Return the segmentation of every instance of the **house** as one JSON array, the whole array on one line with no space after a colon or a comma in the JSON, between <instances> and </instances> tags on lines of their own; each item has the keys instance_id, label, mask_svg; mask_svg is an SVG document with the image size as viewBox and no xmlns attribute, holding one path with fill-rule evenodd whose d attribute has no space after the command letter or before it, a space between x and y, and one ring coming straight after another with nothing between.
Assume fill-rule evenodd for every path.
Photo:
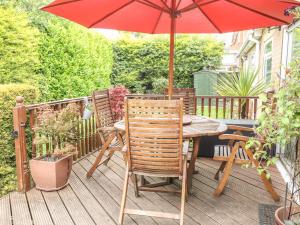
<instances>
[{"instance_id":1,"label":"house","mask_svg":"<svg viewBox=\"0 0 300 225\"><path fill-rule=\"evenodd\" d=\"M269 84L271 89L278 89L285 77L286 68L289 68L291 62L295 58L300 56L300 22L299 20L294 23L287 26L276 27L261 29L245 31L234 33L231 46L231 50L238 50L237 58L240 67L248 67L254 70L258 70L259 78L264 79Z\"/></svg>"}]
</instances>

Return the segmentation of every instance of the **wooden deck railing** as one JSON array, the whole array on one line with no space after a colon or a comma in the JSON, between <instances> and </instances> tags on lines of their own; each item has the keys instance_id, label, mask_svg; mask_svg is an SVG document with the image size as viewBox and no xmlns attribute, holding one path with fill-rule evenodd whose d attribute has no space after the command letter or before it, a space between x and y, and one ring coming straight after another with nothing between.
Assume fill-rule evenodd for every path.
<instances>
[{"instance_id":1,"label":"wooden deck railing","mask_svg":"<svg viewBox=\"0 0 300 225\"><path fill-rule=\"evenodd\" d=\"M36 122L37 113L43 106L48 105L55 110L59 110L74 102L80 106L81 114L83 114L85 98L76 98L30 105L25 105L23 97L18 97L16 100L16 106L13 110L16 159L16 163L18 183L18 191L26 191L30 189L30 174L28 166L28 159L44 155L52 151L53 147L49 144L40 146L33 144L33 140L36 134L34 132L33 128ZM256 119L257 115L257 108L258 97L247 97L225 96L196 96L197 102L197 114L216 118L233 119ZM75 161L98 149L101 143L100 139L96 131L96 121L93 114L90 119L82 121L78 128L80 131L80 136L77 145L77 150L78 154L74 157ZM159 99L161 95L152 95ZM92 98L88 97L88 101L90 102ZM140 95L135 95L136 97Z\"/></svg>"},{"instance_id":2,"label":"wooden deck railing","mask_svg":"<svg viewBox=\"0 0 300 225\"><path fill-rule=\"evenodd\" d=\"M30 189L30 175L28 165L28 159L44 155L53 151L53 147L51 144L39 145L34 144L33 141L36 134L35 134L33 129L36 123L37 115L38 112L43 106L48 105L55 110L59 110L65 107L70 103L74 103L80 105L81 115L83 114L85 101L84 98L77 98L37 104L31 105L24 105L24 100L22 97L18 97L16 106L13 111L14 117L14 125L16 161L18 184L18 191L26 191ZM88 120L82 120L78 128L80 135L79 140L76 146L77 150L77 154L73 157L75 161L98 149L100 145L100 138L96 131L96 121L93 114ZM88 101L90 102L92 98L88 97Z\"/></svg>"},{"instance_id":3,"label":"wooden deck railing","mask_svg":"<svg viewBox=\"0 0 300 225\"><path fill-rule=\"evenodd\" d=\"M258 97L249 97L227 96L196 96L197 100L197 114L215 118L220 119L256 119L258 110Z\"/></svg>"}]
</instances>

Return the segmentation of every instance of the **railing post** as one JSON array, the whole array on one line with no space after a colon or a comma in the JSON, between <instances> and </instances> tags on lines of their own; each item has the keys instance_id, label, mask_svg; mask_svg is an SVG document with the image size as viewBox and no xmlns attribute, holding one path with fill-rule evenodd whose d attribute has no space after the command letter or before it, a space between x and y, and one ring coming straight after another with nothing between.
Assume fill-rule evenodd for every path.
<instances>
[{"instance_id":1,"label":"railing post","mask_svg":"<svg viewBox=\"0 0 300 225\"><path fill-rule=\"evenodd\" d=\"M26 109L24 103L24 98L20 96L19 95L16 99L16 105L13 110L14 135L15 139L15 145L16 161L17 181L18 191L21 192L25 192L29 190L30 188L30 178L27 160L26 141L25 131L26 117Z\"/></svg>"}]
</instances>

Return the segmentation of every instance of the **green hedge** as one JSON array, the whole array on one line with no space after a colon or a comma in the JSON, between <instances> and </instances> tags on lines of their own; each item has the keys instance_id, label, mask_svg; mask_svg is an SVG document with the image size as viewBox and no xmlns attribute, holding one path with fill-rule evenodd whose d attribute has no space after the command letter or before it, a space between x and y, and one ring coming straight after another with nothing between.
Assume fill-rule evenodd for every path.
<instances>
[{"instance_id":1,"label":"green hedge","mask_svg":"<svg viewBox=\"0 0 300 225\"><path fill-rule=\"evenodd\" d=\"M0 162L14 166L15 164L15 159L14 140L11 136L11 132L13 131L13 116L12 111L16 103L16 96L24 96L26 104L37 102L39 98L39 92L37 88L26 84L8 84L6 85L0 85L0 125L1 123L0 130L0 153L1 151L0 158Z\"/></svg>"},{"instance_id":2,"label":"green hedge","mask_svg":"<svg viewBox=\"0 0 300 225\"><path fill-rule=\"evenodd\" d=\"M154 81L162 77L167 78L168 74L169 52L169 38L152 38L150 39L124 40L117 41L113 44L114 52L114 60L112 76L112 82L115 84L123 84L132 91L143 92L146 90L152 90L158 85L153 85ZM192 73L203 69L204 67L213 69L218 68L221 62L224 47L223 44L211 38L199 38L199 36L178 35L176 39L175 60L175 86L180 87L193 87L193 78Z\"/></svg>"},{"instance_id":3,"label":"green hedge","mask_svg":"<svg viewBox=\"0 0 300 225\"><path fill-rule=\"evenodd\" d=\"M30 25L30 22L26 13L18 11L9 6L0 6L0 75L0 84L11 83L28 83L37 82L39 66L39 55L38 51L39 39L39 31Z\"/></svg>"},{"instance_id":4,"label":"green hedge","mask_svg":"<svg viewBox=\"0 0 300 225\"><path fill-rule=\"evenodd\" d=\"M25 99L25 104L28 104L37 102L39 98L39 92L37 88L33 86L25 84L7 84L5 85L0 85L0 149L0 196L14 189L15 189L15 157L14 140L11 135L13 128L13 109L16 104L16 96L23 96ZM28 150L30 147L30 142L28 142Z\"/></svg>"},{"instance_id":5,"label":"green hedge","mask_svg":"<svg viewBox=\"0 0 300 225\"><path fill-rule=\"evenodd\" d=\"M44 78L40 85L42 88L43 100L55 100L89 95L93 90L110 86L110 77L112 65L112 47L108 40L96 32L90 31L77 25L54 20L48 24L46 33L43 34L42 40L40 46L41 74L42 72Z\"/></svg>"}]
</instances>

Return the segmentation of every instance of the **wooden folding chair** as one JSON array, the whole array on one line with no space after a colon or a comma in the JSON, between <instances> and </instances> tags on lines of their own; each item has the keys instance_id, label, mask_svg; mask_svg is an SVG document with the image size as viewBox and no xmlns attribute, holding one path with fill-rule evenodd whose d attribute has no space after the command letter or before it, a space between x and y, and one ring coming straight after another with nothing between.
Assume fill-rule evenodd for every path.
<instances>
[{"instance_id":1,"label":"wooden folding chair","mask_svg":"<svg viewBox=\"0 0 300 225\"><path fill-rule=\"evenodd\" d=\"M224 172L223 176L218 185L214 193L214 196L218 197L223 191L226 184L231 173L232 167L234 163L239 164L244 164L253 163L257 169L259 166L259 162L253 158L253 154L250 149L246 148L246 144L250 137L248 136L244 136L242 132L254 132L254 128L252 128L231 125L227 127L230 130L236 131L232 134L223 134L219 136L219 139L224 140L229 140L228 145L216 145L214 150L214 155L213 159L222 162L219 169L215 175L215 179L219 181L219 173ZM280 198L272 186L271 181L266 178L266 173L262 172L260 176L263 182L266 189L271 195L274 201L279 201ZM259 138L256 139L263 142L263 140Z\"/></svg>"},{"instance_id":2,"label":"wooden folding chair","mask_svg":"<svg viewBox=\"0 0 300 225\"><path fill-rule=\"evenodd\" d=\"M184 113L188 115L196 115L197 107L197 101L196 97L195 90L194 88L173 88L173 95L171 99L178 99L183 98L184 108ZM168 93L168 89L165 89L165 95L169 94Z\"/></svg>"},{"instance_id":3,"label":"wooden folding chair","mask_svg":"<svg viewBox=\"0 0 300 225\"><path fill-rule=\"evenodd\" d=\"M107 164L110 159L113 155L115 151L121 151L123 146L124 146L122 136L113 126L115 121L114 120L109 98L109 90L104 90L102 91L94 91L92 95L93 106L96 119L97 131L100 137L102 145L96 158L91 168L87 173L87 177L91 177L93 173L99 165L103 164ZM107 150L109 152L107 158L101 162L102 158Z\"/></svg>"},{"instance_id":4,"label":"wooden folding chair","mask_svg":"<svg viewBox=\"0 0 300 225\"><path fill-rule=\"evenodd\" d=\"M119 224L123 224L124 214L132 214L181 220L179 225L183 224L184 209L186 196L187 180L187 161L188 141L183 142L182 137L183 100L152 100L126 99L125 104L126 145L127 161L127 166L123 190L119 220ZM172 213L149 211L130 209L125 209L129 177L131 176L134 185L136 196L139 196L139 191L174 192L181 193L181 209L179 214ZM181 191L177 190L164 189L155 184L149 184L141 186L137 185L137 175L141 176L162 177L179 177L182 181L182 186Z\"/></svg>"}]
</instances>

